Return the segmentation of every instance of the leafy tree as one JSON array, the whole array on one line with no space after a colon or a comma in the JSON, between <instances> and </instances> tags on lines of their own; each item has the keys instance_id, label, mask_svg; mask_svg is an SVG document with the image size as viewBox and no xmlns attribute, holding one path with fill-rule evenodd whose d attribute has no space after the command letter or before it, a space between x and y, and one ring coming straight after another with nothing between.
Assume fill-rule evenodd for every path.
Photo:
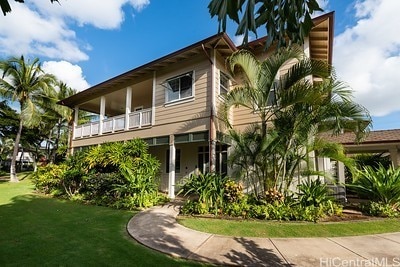
<instances>
[{"instance_id":1,"label":"leafy tree","mask_svg":"<svg viewBox=\"0 0 400 267\"><path fill-rule=\"evenodd\" d=\"M12 11L11 7L8 0L0 0L0 7L4 15L5 17L7 13ZM15 0L15 2L24 3L24 0ZM52 2L50 3L57 2L59 1L57 0L49 0Z\"/></svg>"},{"instance_id":2,"label":"leafy tree","mask_svg":"<svg viewBox=\"0 0 400 267\"><path fill-rule=\"evenodd\" d=\"M308 35L313 25L311 15L317 11L323 11L316 0L293 0L289 1L285 0L211 0L208 6L211 17L217 16L219 23L219 31L226 31L226 23L228 17L238 24L236 35L244 35L244 43L248 43L248 36L250 31L257 35L257 29L263 26L266 28L268 36L266 46L269 47L273 41L277 41L279 46L286 45L286 38L296 43L303 43L304 38Z\"/></svg>"},{"instance_id":3,"label":"leafy tree","mask_svg":"<svg viewBox=\"0 0 400 267\"><path fill-rule=\"evenodd\" d=\"M20 58L12 57L6 60L0 62L0 68L3 72L2 78L0 80L0 95L6 99L17 102L21 111L19 115L19 125L16 135L10 170L10 181L17 182L18 180L16 173L16 159L18 152L23 126L32 127L39 125L41 120L40 116L43 111L40 107L43 107L50 103L54 92L55 77L44 73L40 64L39 59L35 59L31 62L30 60L26 61L22 55Z\"/></svg>"},{"instance_id":4,"label":"leafy tree","mask_svg":"<svg viewBox=\"0 0 400 267\"><path fill-rule=\"evenodd\" d=\"M344 130L350 130L355 132L359 135L368 129L370 122L368 112L361 106L351 101L350 91L332 77L331 67L322 62L312 60L304 56L301 50L294 48L283 48L262 62L258 61L250 52L242 50L233 54L227 61L228 70L241 81L241 85L230 91L220 109L220 114L230 128L228 116L230 108L241 106L247 108L259 117L259 121L244 133L236 133L231 129L231 136L239 150L232 155L239 157L239 168L252 175L250 178L263 185L263 190L278 186L287 188L303 161L306 165L306 171L312 170L310 152L317 152L323 156L328 156L346 162L346 158L341 147L316 138L317 132L326 132L339 133ZM297 60L282 76L281 72L282 68L291 60ZM313 83L308 77L319 77L322 81Z\"/></svg>"}]
</instances>

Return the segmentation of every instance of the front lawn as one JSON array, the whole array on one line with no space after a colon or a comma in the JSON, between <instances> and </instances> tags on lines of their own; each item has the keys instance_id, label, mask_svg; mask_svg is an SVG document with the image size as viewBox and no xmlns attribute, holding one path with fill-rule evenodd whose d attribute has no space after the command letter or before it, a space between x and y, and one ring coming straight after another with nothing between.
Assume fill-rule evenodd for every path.
<instances>
[{"instance_id":1,"label":"front lawn","mask_svg":"<svg viewBox=\"0 0 400 267\"><path fill-rule=\"evenodd\" d=\"M199 266L199 264L172 258L144 247L136 243L126 232L126 224L133 215L132 211L117 210L105 207L91 206L36 195L31 193L33 187L29 180L25 179L19 183L0 182L0 266L147 266Z\"/></svg>"},{"instance_id":2,"label":"front lawn","mask_svg":"<svg viewBox=\"0 0 400 267\"><path fill-rule=\"evenodd\" d=\"M365 221L315 223L309 222L285 222L269 221L247 220L228 220L208 218L182 217L178 219L179 223L189 228L204 232L222 235L232 236L253 237L260 237L273 238L280 237L284 238L289 237L329 237L346 236L363 235L383 233L394 232L398 232L400 228L400 219L376 219Z\"/></svg>"}]
</instances>

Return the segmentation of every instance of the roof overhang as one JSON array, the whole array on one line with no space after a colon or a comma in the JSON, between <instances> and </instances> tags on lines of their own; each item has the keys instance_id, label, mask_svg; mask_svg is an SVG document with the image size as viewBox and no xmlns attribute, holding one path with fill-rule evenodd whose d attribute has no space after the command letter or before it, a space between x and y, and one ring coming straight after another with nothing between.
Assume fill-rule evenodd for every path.
<instances>
[{"instance_id":1,"label":"roof overhang","mask_svg":"<svg viewBox=\"0 0 400 267\"><path fill-rule=\"evenodd\" d=\"M179 62L189 59L197 55L202 54L208 57L210 56L207 51L211 49L216 49L222 56L227 57L233 52L237 50L237 48L225 33L221 33L210 37L184 48L153 61L105 81L92 87L67 98L59 101L58 104L64 105L72 108L88 101L94 98L100 97L104 92L111 93L126 87L134 82L138 82L153 76L153 72L161 70Z\"/></svg>"}]
</instances>

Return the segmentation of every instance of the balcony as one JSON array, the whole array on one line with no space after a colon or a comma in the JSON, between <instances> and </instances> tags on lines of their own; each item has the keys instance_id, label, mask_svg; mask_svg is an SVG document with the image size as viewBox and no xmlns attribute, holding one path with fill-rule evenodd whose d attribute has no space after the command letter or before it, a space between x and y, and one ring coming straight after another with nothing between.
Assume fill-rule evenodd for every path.
<instances>
[{"instance_id":1,"label":"balcony","mask_svg":"<svg viewBox=\"0 0 400 267\"><path fill-rule=\"evenodd\" d=\"M102 130L100 121L92 122L85 124L76 126L74 129L74 139L76 139L94 136L102 134L111 133L122 131L128 131L142 128L144 126L151 126L152 122L152 109L143 109L143 110L132 112L127 116L125 114L112 117L104 119L102 123Z\"/></svg>"}]
</instances>

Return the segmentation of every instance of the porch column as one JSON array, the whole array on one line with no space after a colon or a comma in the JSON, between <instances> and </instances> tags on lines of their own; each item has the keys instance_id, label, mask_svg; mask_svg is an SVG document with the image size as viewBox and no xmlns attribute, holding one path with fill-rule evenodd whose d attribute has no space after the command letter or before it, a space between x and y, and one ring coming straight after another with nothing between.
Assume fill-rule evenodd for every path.
<instances>
[{"instance_id":1,"label":"porch column","mask_svg":"<svg viewBox=\"0 0 400 267\"><path fill-rule=\"evenodd\" d=\"M175 174L176 154L176 150L174 142L174 135L170 135L170 139L169 158L170 158L169 165L169 176L168 193L168 197L172 199L176 198L175 197Z\"/></svg>"},{"instance_id":2,"label":"porch column","mask_svg":"<svg viewBox=\"0 0 400 267\"><path fill-rule=\"evenodd\" d=\"M211 80L211 112L209 136L210 140L209 145L209 164L210 172L215 172L216 168L216 137L215 120L214 122L216 111L216 89L217 91L216 84L216 74L217 70L216 65L216 54L214 49L212 49L211 52L212 63Z\"/></svg>"},{"instance_id":3,"label":"porch column","mask_svg":"<svg viewBox=\"0 0 400 267\"><path fill-rule=\"evenodd\" d=\"M75 134L75 130L78 125L79 119L79 108L77 105L74 109L74 116L73 127L72 131L73 133L73 137L76 138Z\"/></svg>"},{"instance_id":4,"label":"porch column","mask_svg":"<svg viewBox=\"0 0 400 267\"><path fill-rule=\"evenodd\" d=\"M151 121L151 125L155 125L155 109L156 103L155 105L156 100L155 99L157 82L156 84L156 71L153 72L153 76L152 93L152 106Z\"/></svg>"},{"instance_id":5,"label":"porch column","mask_svg":"<svg viewBox=\"0 0 400 267\"><path fill-rule=\"evenodd\" d=\"M397 148L398 147L391 147L389 150L391 160L394 168L396 168L400 166L400 161L399 163L400 158L399 156L399 152Z\"/></svg>"},{"instance_id":6,"label":"porch column","mask_svg":"<svg viewBox=\"0 0 400 267\"><path fill-rule=\"evenodd\" d=\"M337 164L337 178L338 180L336 181L340 184L344 184L345 182L345 166L343 162L338 161Z\"/></svg>"},{"instance_id":7,"label":"porch column","mask_svg":"<svg viewBox=\"0 0 400 267\"><path fill-rule=\"evenodd\" d=\"M106 101L105 96L101 96L100 101L100 113L99 130L99 134L100 136L103 132L103 122L105 118L105 107Z\"/></svg>"},{"instance_id":8,"label":"porch column","mask_svg":"<svg viewBox=\"0 0 400 267\"><path fill-rule=\"evenodd\" d=\"M126 90L126 101L125 118L125 130L129 130L129 116L131 112L132 93L132 89L131 87L127 87Z\"/></svg>"}]
</instances>

